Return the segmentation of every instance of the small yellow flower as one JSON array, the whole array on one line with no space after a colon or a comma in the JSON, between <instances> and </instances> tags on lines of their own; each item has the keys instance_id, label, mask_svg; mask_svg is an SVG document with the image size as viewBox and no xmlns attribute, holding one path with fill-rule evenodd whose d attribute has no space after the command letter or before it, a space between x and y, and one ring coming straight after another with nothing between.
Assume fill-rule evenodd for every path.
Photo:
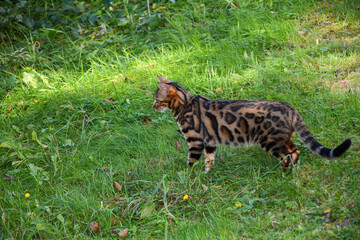
<instances>
[{"instance_id":1,"label":"small yellow flower","mask_svg":"<svg viewBox=\"0 0 360 240\"><path fill-rule=\"evenodd\" d=\"M30 196L29 192L28 194L27 192L25 195L26 198L29 198Z\"/></svg>"},{"instance_id":2,"label":"small yellow flower","mask_svg":"<svg viewBox=\"0 0 360 240\"><path fill-rule=\"evenodd\" d=\"M187 200L189 197L187 194L183 197L183 200Z\"/></svg>"},{"instance_id":3,"label":"small yellow flower","mask_svg":"<svg viewBox=\"0 0 360 240\"><path fill-rule=\"evenodd\" d=\"M242 203L241 202L237 202L236 201L235 206L238 208L242 207Z\"/></svg>"}]
</instances>

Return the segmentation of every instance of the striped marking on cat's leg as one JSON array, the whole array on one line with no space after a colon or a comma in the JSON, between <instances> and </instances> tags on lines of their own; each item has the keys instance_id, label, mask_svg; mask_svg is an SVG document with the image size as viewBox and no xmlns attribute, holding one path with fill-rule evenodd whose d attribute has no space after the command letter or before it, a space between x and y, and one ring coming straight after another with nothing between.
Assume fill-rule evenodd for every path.
<instances>
[{"instance_id":1,"label":"striped marking on cat's leg","mask_svg":"<svg viewBox=\"0 0 360 240\"><path fill-rule=\"evenodd\" d=\"M205 149L205 173L209 173L211 169L211 167L213 167L215 163L215 158L216 146L206 146Z\"/></svg>"},{"instance_id":2,"label":"striped marking on cat's leg","mask_svg":"<svg viewBox=\"0 0 360 240\"><path fill-rule=\"evenodd\" d=\"M197 162L200 158L203 150L204 149L204 145L202 142L194 141L189 141L189 145L188 162L189 167L192 168L193 164Z\"/></svg>"}]
</instances>

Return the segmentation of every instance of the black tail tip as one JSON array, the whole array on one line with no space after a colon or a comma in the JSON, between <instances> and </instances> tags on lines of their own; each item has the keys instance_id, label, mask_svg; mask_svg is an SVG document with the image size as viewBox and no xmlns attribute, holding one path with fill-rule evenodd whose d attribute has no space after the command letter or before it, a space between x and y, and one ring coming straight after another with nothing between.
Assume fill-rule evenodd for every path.
<instances>
[{"instance_id":1,"label":"black tail tip","mask_svg":"<svg viewBox=\"0 0 360 240\"><path fill-rule=\"evenodd\" d=\"M351 139L346 139L344 142L334 149L333 155L334 157L338 157L344 153L351 145Z\"/></svg>"}]
</instances>

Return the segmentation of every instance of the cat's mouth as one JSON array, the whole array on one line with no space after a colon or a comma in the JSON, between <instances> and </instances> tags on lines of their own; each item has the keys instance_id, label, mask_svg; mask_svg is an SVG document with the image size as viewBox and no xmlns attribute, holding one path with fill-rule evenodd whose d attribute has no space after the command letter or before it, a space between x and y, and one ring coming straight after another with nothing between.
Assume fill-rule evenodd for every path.
<instances>
[{"instance_id":1,"label":"cat's mouth","mask_svg":"<svg viewBox=\"0 0 360 240\"><path fill-rule=\"evenodd\" d=\"M165 112L168 108L166 107L158 106L157 104L153 104L153 108L157 111L161 112Z\"/></svg>"},{"instance_id":2,"label":"cat's mouth","mask_svg":"<svg viewBox=\"0 0 360 240\"><path fill-rule=\"evenodd\" d=\"M160 112L164 112L169 109L166 107L162 107L164 108L156 109L155 110Z\"/></svg>"}]
</instances>

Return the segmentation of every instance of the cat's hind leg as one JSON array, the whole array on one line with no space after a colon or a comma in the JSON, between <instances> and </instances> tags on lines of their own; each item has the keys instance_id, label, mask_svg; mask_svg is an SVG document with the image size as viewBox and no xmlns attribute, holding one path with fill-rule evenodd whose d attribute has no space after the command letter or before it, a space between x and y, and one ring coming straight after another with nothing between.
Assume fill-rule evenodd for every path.
<instances>
[{"instance_id":1,"label":"cat's hind leg","mask_svg":"<svg viewBox=\"0 0 360 240\"><path fill-rule=\"evenodd\" d=\"M270 153L271 153L276 157L281 159L282 161L281 166L282 170L284 170L288 167L293 167L293 166L297 161L299 157L300 153L300 149L289 139L285 140L283 140L276 142L275 141L270 143L266 146L266 150Z\"/></svg>"},{"instance_id":2,"label":"cat's hind leg","mask_svg":"<svg viewBox=\"0 0 360 240\"><path fill-rule=\"evenodd\" d=\"M290 140L289 140L279 149L281 149L280 156L282 160L281 167L283 171L288 167L292 168L294 163L295 165L300 155L300 149Z\"/></svg>"}]
</instances>

